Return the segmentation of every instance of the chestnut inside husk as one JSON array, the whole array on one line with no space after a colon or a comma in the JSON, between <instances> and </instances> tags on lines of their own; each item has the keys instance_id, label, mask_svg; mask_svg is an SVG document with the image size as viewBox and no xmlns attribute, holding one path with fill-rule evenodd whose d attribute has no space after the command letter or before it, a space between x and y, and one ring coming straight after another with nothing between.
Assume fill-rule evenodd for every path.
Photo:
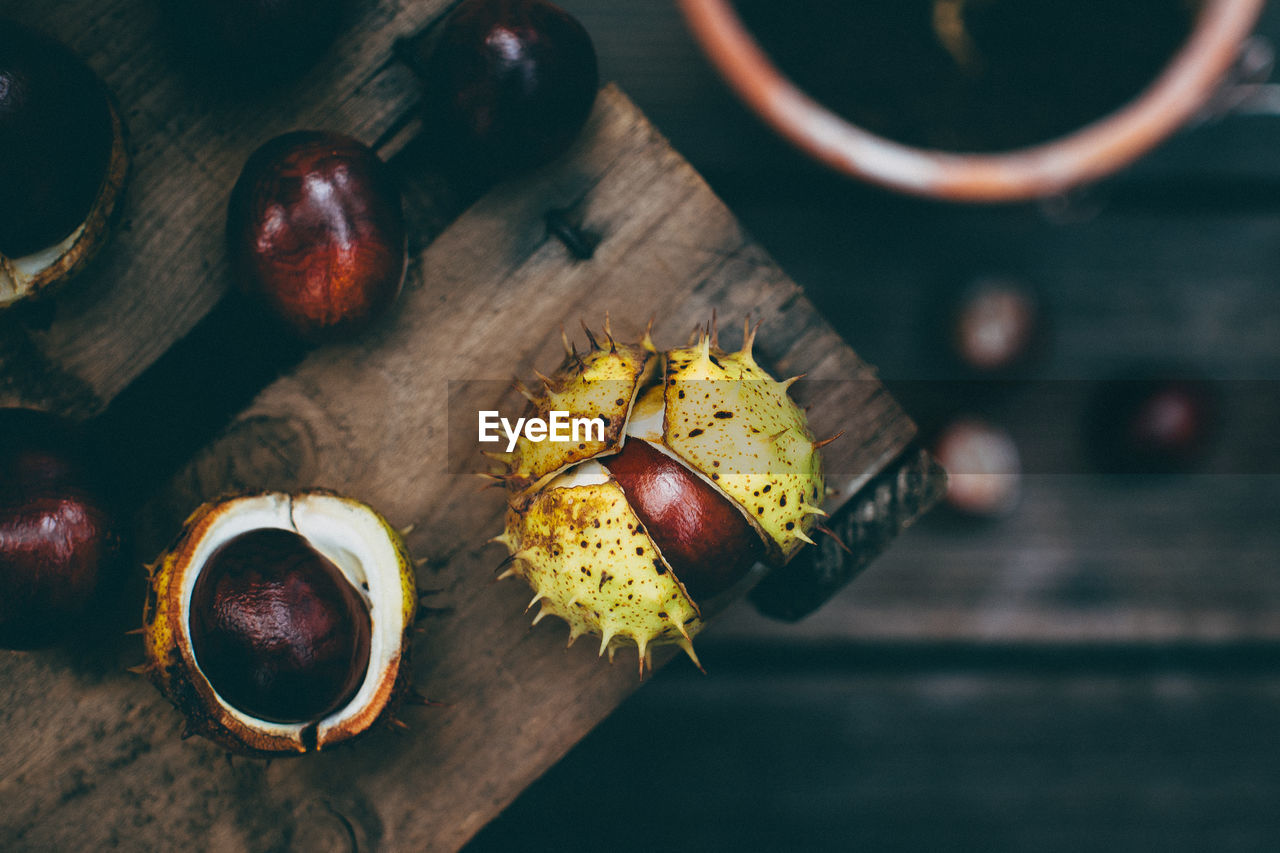
<instances>
[{"instance_id":1,"label":"chestnut inside husk","mask_svg":"<svg viewBox=\"0 0 1280 853\"><path fill-rule=\"evenodd\" d=\"M334 564L296 532L271 527L243 533L217 548L192 588L191 631L196 660L214 688L231 704L251 715L275 722L299 722L323 718L351 699L365 675L369 661L371 625L368 606Z\"/></svg>"},{"instance_id":2,"label":"chestnut inside husk","mask_svg":"<svg viewBox=\"0 0 1280 853\"><path fill-rule=\"evenodd\" d=\"M453 156L483 174L498 176L546 163L563 152L576 138L589 115L599 86L597 57L589 34L573 16L546 0L463 0L442 25L428 54L413 61L424 75L426 120Z\"/></svg>"},{"instance_id":3,"label":"chestnut inside husk","mask_svg":"<svg viewBox=\"0 0 1280 853\"><path fill-rule=\"evenodd\" d=\"M322 489L292 495L270 492L233 497L204 505L190 518L176 544L151 567L150 588L143 620L148 661L144 670L187 719L187 729L243 754L272 755L320 750L355 737L392 718L410 683L409 653L418 599L412 562L398 533L372 507Z\"/></svg>"},{"instance_id":4,"label":"chestnut inside husk","mask_svg":"<svg viewBox=\"0 0 1280 853\"><path fill-rule=\"evenodd\" d=\"M6 20L0 20L0 200L0 308L33 294L82 270L105 241L129 169L122 122L105 84L66 47L43 34Z\"/></svg>"},{"instance_id":5,"label":"chestnut inside husk","mask_svg":"<svg viewBox=\"0 0 1280 853\"><path fill-rule=\"evenodd\" d=\"M315 339L340 337L363 330L392 305L400 291L407 266L407 238L399 189L388 168L371 149L351 137L320 131L299 131L281 135L262 146L249 158L233 190L228 208L227 241L237 285L300 335Z\"/></svg>"},{"instance_id":6,"label":"chestnut inside husk","mask_svg":"<svg viewBox=\"0 0 1280 853\"><path fill-rule=\"evenodd\" d=\"M508 504L504 531L493 540L507 547L509 557L500 568L500 577L520 577L531 586L539 610L534 622L553 614L568 623L571 643L583 634L599 635L601 655L628 644L637 649L641 674L651 665L652 648L664 644L678 645L697 664L691 641L728 590L748 581L757 562L781 566L808 544L826 494L821 448L835 439L815 440L803 409L787 394L795 379L778 381L754 360L752 328L745 326L740 350L721 350L713 326L685 346L659 352L648 335L634 345L615 340L607 322L602 340L588 330L589 349L581 354L565 337L566 359L551 376L539 376L543 389L536 393L516 383L530 404L528 415L545 419L551 411L595 418L604 429L563 443L520 437L509 452L488 454L504 468L486 475L506 488Z\"/></svg>"},{"instance_id":7,"label":"chestnut inside husk","mask_svg":"<svg viewBox=\"0 0 1280 853\"><path fill-rule=\"evenodd\" d=\"M100 479L71 425L51 415L29 409L0 409L0 556L0 647L31 648L47 645L75 630L87 608L92 604L101 581L110 576L119 553L119 537Z\"/></svg>"},{"instance_id":8,"label":"chestnut inside husk","mask_svg":"<svg viewBox=\"0 0 1280 853\"><path fill-rule=\"evenodd\" d=\"M669 566L694 601L707 601L743 578L751 567L765 556L762 540L743 513L722 494L691 472L687 466L643 439L633 438L615 455L603 458L601 462L626 494L632 508L643 523Z\"/></svg>"}]
</instances>

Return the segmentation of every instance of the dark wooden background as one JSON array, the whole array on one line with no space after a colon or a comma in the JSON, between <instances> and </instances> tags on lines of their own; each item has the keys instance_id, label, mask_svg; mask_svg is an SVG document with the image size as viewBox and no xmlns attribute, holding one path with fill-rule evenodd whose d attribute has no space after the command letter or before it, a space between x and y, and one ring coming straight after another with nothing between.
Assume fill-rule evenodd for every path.
<instances>
[{"instance_id":1,"label":"dark wooden background","mask_svg":"<svg viewBox=\"0 0 1280 853\"><path fill-rule=\"evenodd\" d=\"M981 410L1009 426L1032 461L1020 509L1007 521L972 525L935 512L824 609L798 626L771 623L741 604L705 634L707 678L680 664L661 672L472 843L471 850L1004 849L1280 850L1280 466L1276 448L1280 369L1280 117L1238 117L1187 132L1123 175L1063 205L973 209L899 199L818 171L779 143L734 101L692 45L668 0L564 0L596 37L605 75L624 87L909 407L921 380L955 377L958 368L939 354L937 311L976 275L1009 273L1026 281L1046 306L1054 334L1030 384L995 393L966 383L930 405ZM1091 382L1128 373L1144 362L1222 380L1228 393L1222 431L1207 473L1155 480L1093 474L1078 434ZM1271 8L1260 30L1280 41L1280 10Z\"/></svg>"}]
</instances>

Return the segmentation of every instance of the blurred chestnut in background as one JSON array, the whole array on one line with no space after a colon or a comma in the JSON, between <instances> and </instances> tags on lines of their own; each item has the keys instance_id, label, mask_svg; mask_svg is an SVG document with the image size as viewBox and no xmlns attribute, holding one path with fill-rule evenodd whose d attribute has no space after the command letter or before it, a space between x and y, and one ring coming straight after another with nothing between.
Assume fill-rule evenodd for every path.
<instances>
[{"instance_id":1,"label":"blurred chestnut in background","mask_svg":"<svg viewBox=\"0 0 1280 853\"><path fill-rule=\"evenodd\" d=\"M1023 365L1028 361L1040 335L1041 318L1037 302L1028 290L1013 280L990 278L977 281L962 297L952 319L951 342L957 356L973 371L985 373L1006 372Z\"/></svg>"},{"instance_id":2,"label":"blurred chestnut in background","mask_svg":"<svg viewBox=\"0 0 1280 853\"><path fill-rule=\"evenodd\" d=\"M343 28L350 0L163 0L184 47L194 51L194 58L213 72L217 82L245 82L298 73L318 58Z\"/></svg>"},{"instance_id":3,"label":"blurred chestnut in background","mask_svg":"<svg viewBox=\"0 0 1280 853\"><path fill-rule=\"evenodd\" d=\"M933 446L933 454L947 471L949 481L944 501L951 509L965 515L993 518L1008 515L1016 506L1021 493L1021 460L1017 446L1007 431L997 425L972 417L963 417L953 421L942 430Z\"/></svg>"},{"instance_id":4,"label":"blurred chestnut in background","mask_svg":"<svg viewBox=\"0 0 1280 853\"><path fill-rule=\"evenodd\" d=\"M320 131L299 131L279 136L259 148L248 160L230 198L227 235L234 275L239 286L302 336L317 339L337 337L364 329L391 306L401 289L407 264L406 234L400 192L389 169L370 148L349 137Z\"/></svg>"},{"instance_id":5,"label":"blurred chestnut in background","mask_svg":"<svg viewBox=\"0 0 1280 853\"><path fill-rule=\"evenodd\" d=\"M590 36L575 18L546 0L463 0L445 21L432 42L410 41L410 63L423 77L427 126L436 128L448 152L479 172L494 177L547 163L568 148L580 132L591 111L599 84L597 58Z\"/></svg>"},{"instance_id":6,"label":"blurred chestnut in background","mask_svg":"<svg viewBox=\"0 0 1280 853\"><path fill-rule=\"evenodd\" d=\"M45 35L0 18L0 307L35 293L81 269L106 240L110 218L125 182L127 164L122 125L105 84L66 47Z\"/></svg>"},{"instance_id":7,"label":"blurred chestnut in background","mask_svg":"<svg viewBox=\"0 0 1280 853\"><path fill-rule=\"evenodd\" d=\"M1112 473L1177 473L1191 470L1207 456L1218 427L1219 394L1211 382L1197 378L1175 379L1138 378L1112 380L1102 384L1094 396L1087 415L1086 433L1097 462L1104 471Z\"/></svg>"},{"instance_id":8,"label":"blurred chestnut in background","mask_svg":"<svg viewBox=\"0 0 1280 853\"><path fill-rule=\"evenodd\" d=\"M31 648L47 645L76 628L118 555L119 542L101 483L72 427L53 415L26 409L0 409L0 647Z\"/></svg>"}]
</instances>

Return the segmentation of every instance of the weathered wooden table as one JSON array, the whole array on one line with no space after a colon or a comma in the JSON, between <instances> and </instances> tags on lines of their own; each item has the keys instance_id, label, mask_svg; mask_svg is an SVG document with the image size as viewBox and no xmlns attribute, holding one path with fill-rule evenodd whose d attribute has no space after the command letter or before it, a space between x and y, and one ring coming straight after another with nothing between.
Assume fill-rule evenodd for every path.
<instances>
[{"instance_id":1,"label":"weathered wooden table","mask_svg":"<svg viewBox=\"0 0 1280 853\"><path fill-rule=\"evenodd\" d=\"M0 1L0 12L38 25L66 40L108 80L124 107L136 155L122 231L93 271L53 300L0 317L0 402L49 408L91 422L125 499L137 505L136 548L140 559L157 553L197 503L234 489L329 487L371 502L409 533L433 609L414 654L418 686L449 706L408 712L408 732L384 731L357 745L297 761L229 760L212 744L180 740L181 719L148 685L123 670L141 657L137 641L122 634L141 607L136 576L68 650L0 656L5 740L0 751L0 842L11 848L325 848L451 849L459 847L638 686L633 668L602 665L585 646L563 651L563 632L548 624L528 630L522 589L488 583L499 556L485 541L501 527L502 496L477 493L469 460L451 458L450 390L463 382L467 404L514 396L504 382L556 361L561 327L611 314L616 333L638 335L652 315L658 342L679 342L715 312L729 325L748 315L763 320L757 357L779 375L808 374L797 390L819 435L848 431L828 452L834 526L854 550L826 545L819 560L822 582L803 594L805 576L757 593L761 605L796 614L819 605L936 499L942 475L926 456L909 448L916 429L876 378L618 88L605 88L581 140L565 158L531 176L496 186L475 201L432 170L413 141L387 152L405 187L412 237L410 279L393 319L353 342L308 351L283 342L230 297L222 240L226 195L246 155L261 142L284 130L315 125L376 139L413 105L409 73L389 60L391 43L439 15L445 2L367 4L329 59L302 81L249 99L217 96L175 70L174 49L150 1L68 2L47 9ZM603 237L593 259L577 260L546 232L545 213L562 208Z\"/></svg>"}]
</instances>

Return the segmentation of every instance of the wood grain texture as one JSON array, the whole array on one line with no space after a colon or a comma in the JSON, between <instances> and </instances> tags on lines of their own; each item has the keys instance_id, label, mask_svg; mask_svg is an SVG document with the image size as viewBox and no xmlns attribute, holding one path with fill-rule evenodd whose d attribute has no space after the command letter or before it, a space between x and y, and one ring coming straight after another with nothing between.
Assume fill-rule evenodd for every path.
<instances>
[{"instance_id":1,"label":"wood grain texture","mask_svg":"<svg viewBox=\"0 0 1280 853\"><path fill-rule=\"evenodd\" d=\"M1026 476L1019 513L997 525L975 526L941 514L922 523L825 608L800 625L783 628L737 607L714 626L716 639L783 643L870 642L1077 645L1197 642L1207 645L1280 641L1280 580L1272 569L1280 549L1280 475L1199 475L1173 480L1060 474Z\"/></svg>"},{"instance_id":2,"label":"wood grain texture","mask_svg":"<svg viewBox=\"0 0 1280 853\"><path fill-rule=\"evenodd\" d=\"M565 652L566 630L553 619L529 630L524 586L489 582L502 550L485 542L500 530L505 501L496 490L477 492L477 456L451 456L450 430L473 434L477 408L520 408L509 379L559 362L561 322L612 316L615 334L639 335L652 315L659 344L680 343L715 311L726 321L749 315L765 320L755 349L762 364L781 374L808 372L814 428L821 435L847 428L846 438L828 448L829 467L840 474L831 510L908 445L915 428L862 363L819 317L799 290L744 233L719 200L618 90L606 89L578 147L557 165L485 195L415 260L409 286L391 322L355 342L318 350L268 389L143 512L142 550L158 550L198 502L236 488L325 486L371 502L398 525L414 525L407 542L425 560L419 579L435 608L414 651L418 687L450 707L406 710L410 732L379 731L361 744L300 760L226 762L210 743L177 740L179 716L144 684L121 675L62 671L55 657L35 655L0 658L0 678L15 685L21 699L2 710L12 730L41 732L30 742L6 742L0 761L6 803L0 831L28 846L188 846L258 850L291 844L380 846L389 849L453 849L460 846L638 686L634 657L606 666L585 642ZM544 213L562 207L604 236L593 261L577 262L545 232ZM734 345L738 333L724 328L722 341Z\"/></svg>"},{"instance_id":3,"label":"wood grain texture","mask_svg":"<svg viewBox=\"0 0 1280 853\"><path fill-rule=\"evenodd\" d=\"M1116 669L1104 655L1063 666L1030 655L1012 667L969 667L965 658L876 661L876 650L828 649L820 664L811 662L812 647L776 656L777 669L744 660L742 668L701 679L672 667L620 708L470 845L467 853L501 853L512 849L588 853L607 835L610 851L652 851L654 838L675 835L668 849L721 851L978 850L1009 851L1149 850L1250 852L1275 849L1280 838L1275 762L1280 753L1280 682L1273 667L1245 675L1216 660L1200 672ZM671 784L672 760L679 755L682 796L671 796L661 808L637 809L619 834L615 803L642 800ZM629 768L608 786L592 784L604 766ZM571 824L559 818L570 797L577 816Z\"/></svg>"},{"instance_id":4,"label":"wood grain texture","mask_svg":"<svg viewBox=\"0 0 1280 853\"><path fill-rule=\"evenodd\" d=\"M298 128L338 129L370 143L414 101L414 84L407 70L387 65L393 40L424 25L447 7L447 0L386 0L358 3L343 36L303 78L232 97L212 90L207 79L185 72L184 51L161 17L162 2L127 0L40 3L0 0L0 14L36 26L63 40L109 83L121 106L132 142L133 170L118 234L91 270L35 311L6 312L0 323L0 404L28 404L85 417L95 414L211 310L229 285L223 246L227 197L243 163L254 149L279 133Z\"/></svg>"}]
</instances>

